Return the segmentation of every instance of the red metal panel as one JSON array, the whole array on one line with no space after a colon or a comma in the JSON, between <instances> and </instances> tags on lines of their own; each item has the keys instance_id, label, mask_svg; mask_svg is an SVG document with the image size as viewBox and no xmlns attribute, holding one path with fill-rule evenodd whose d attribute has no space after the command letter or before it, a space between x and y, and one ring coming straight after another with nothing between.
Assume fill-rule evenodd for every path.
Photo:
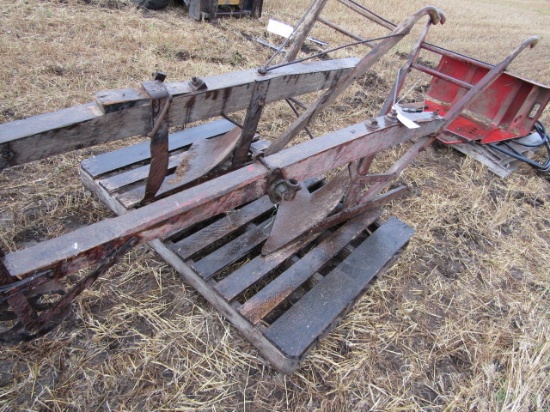
<instances>
[{"instance_id":1,"label":"red metal panel","mask_svg":"<svg viewBox=\"0 0 550 412\"><path fill-rule=\"evenodd\" d=\"M502 73L488 89L475 99L461 115L446 128L447 131L459 137L469 140L479 140L482 144L492 143L524 136L530 133L535 123L550 100L550 88L512 75L508 73ZM467 90L466 88L437 77L433 77L427 95L426 104L429 110L439 109L440 114L444 115L452 104L458 100ZM490 70L472 62L462 61L449 56L442 56L437 71L451 77L470 84L474 85Z\"/></svg>"}]
</instances>

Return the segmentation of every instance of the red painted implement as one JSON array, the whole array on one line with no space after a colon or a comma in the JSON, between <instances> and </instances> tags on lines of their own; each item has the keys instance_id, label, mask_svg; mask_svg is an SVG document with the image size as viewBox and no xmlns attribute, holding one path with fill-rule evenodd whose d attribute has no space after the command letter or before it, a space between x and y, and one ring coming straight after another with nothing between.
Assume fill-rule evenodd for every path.
<instances>
[{"instance_id":1,"label":"red painted implement","mask_svg":"<svg viewBox=\"0 0 550 412\"><path fill-rule=\"evenodd\" d=\"M457 143L463 143L465 139L471 141L478 141L483 144L495 143L528 135L533 129L537 120L550 99L550 88L515 76L508 73L502 73L489 88L482 93L452 122L446 128L446 132L439 138L445 143L450 144L454 143L447 140L445 136L453 135L458 136ZM433 111L438 110L444 116L458 99L488 73L492 66L464 57L458 57L432 46L430 50L442 52L442 56L437 69L429 72L434 77L427 92L425 105L427 110ZM413 64L413 68L427 70L418 64Z\"/></svg>"}]
</instances>

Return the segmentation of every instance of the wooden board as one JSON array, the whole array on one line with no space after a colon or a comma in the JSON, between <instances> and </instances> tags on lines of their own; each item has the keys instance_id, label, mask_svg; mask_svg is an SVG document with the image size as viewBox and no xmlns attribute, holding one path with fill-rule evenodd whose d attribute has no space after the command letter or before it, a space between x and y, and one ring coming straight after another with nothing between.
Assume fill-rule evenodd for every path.
<instances>
[{"instance_id":1,"label":"wooden board","mask_svg":"<svg viewBox=\"0 0 550 412\"><path fill-rule=\"evenodd\" d=\"M454 149L472 158L486 166L493 173L502 178L506 178L520 166L523 162L505 154L492 150L488 147L474 143L462 143L464 144L451 145ZM530 152L524 147L519 145L515 145L512 143L518 152L530 157Z\"/></svg>"},{"instance_id":2,"label":"wooden board","mask_svg":"<svg viewBox=\"0 0 550 412\"><path fill-rule=\"evenodd\" d=\"M12 151L12 156L8 163L10 167L65 152L129 137L146 135L153 129L153 101L143 88L104 91L96 94L93 102L53 112L0 124L0 149ZM257 83L262 83L265 90L265 104L331 87L336 79L353 69L358 61L355 57L317 62L298 63L272 70L263 75L254 69L202 78L206 89L196 90L189 81L162 84L173 98L169 108L168 119L170 126L183 126L190 123L232 113L249 107Z\"/></svg>"},{"instance_id":3,"label":"wooden board","mask_svg":"<svg viewBox=\"0 0 550 412\"><path fill-rule=\"evenodd\" d=\"M370 282L377 275L390 263L398 252L406 245L413 233L413 229L393 216L350 254L345 260L321 280L318 284L271 325L264 334L284 352L291 357L300 358L333 323L342 312L363 293Z\"/></svg>"},{"instance_id":4,"label":"wooden board","mask_svg":"<svg viewBox=\"0 0 550 412\"><path fill-rule=\"evenodd\" d=\"M374 223L380 212L373 210L319 236L311 236L267 256L261 256L260 249L268 234L275 210L268 198L263 196L196 225L172 232L169 238L151 241L150 245L192 286L242 333L276 369L284 373L292 373L314 344L322 337L365 291L371 279L380 275L391 260L405 245L412 234L412 229L394 218L384 224ZM136 159L144 160L136 147L119 150L116 155L104 154L81 164L84 185L94 192L117 214L125 214L128 210L117 198L118 189L104 185L105 175L115 181L117 176L135 168ZM198 135L222 130L201 126L185 132ZM310 332L297 334L290 329L310 325ZM321 185L319 178L308 182L313 191ZM125 168L117 159L127 159L129 164ZM106 167L112 161L113 168ZM266 144L259 140L258 146Z\"/></svg>"},{"instance_id":5,"label":"wooden board","mask_svg":"<svg viewBox=\"0 0 550 412\"><path fill-rule=\"evenodd\" d=\"M363 122L296 145L277 153L205 181L163 198L118 217L107 219L64 235L6 255L3 259L7 269L12 277L27 277L39 270L57 270L60 276L65 276L107 257L112 251L114 238L123 243L132 237L144 242L170 237L174 231L183 230L205 220L252 201L267 194L271 170L279 169L283 176L301 181L325 173L363 157L368 157L413 138L419 138L437 131L445 119L438 118L422 123L415 129L408 129L399 123L385 122L384 117L378 117L379 128L371 131ZM107 202L113 197L98 190L98 195ZM350 209L349 218L355 212L367 210L358 206ZM94 180L83 168L82 180ZM375 202L388 200L383 196L369 200ZM120 202L122 210L127 210L128 205ZM116 199L122 199L121 195L117 193Z\"/></svg>"}]
</instances>

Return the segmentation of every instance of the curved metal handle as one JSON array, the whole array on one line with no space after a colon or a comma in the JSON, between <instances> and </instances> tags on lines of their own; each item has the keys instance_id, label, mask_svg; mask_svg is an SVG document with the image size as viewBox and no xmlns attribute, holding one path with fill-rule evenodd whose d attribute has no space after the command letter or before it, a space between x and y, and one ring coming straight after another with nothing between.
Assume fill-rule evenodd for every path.
<instances>
[{"instance_id":1,"label":"curved metal handle","mask_svg":"<svg viewBox=\"0 0 550 412\"><path fill-rule=\"evenodd\" d=\"M394 31L386 38L378 43L368 54L364 56L353 71L347 73L341 77L335 85L328 90L313 104L265 150L265 156L271 155L281 150L305 127L310 123L312 119L316 116L336 99L339 95L343 93L356 78L364 74L371 67L380 60L382 56L406 36L417 21L424 16L429 16L432 24L445 23L445 16L443 12L433 6L429 6L421 9L410 16L394 29Z\"/></svg>"},{"instance_id":2,"label":"curved metal handle","mask_svg":"<svg viewBox=\"0 0 550 412\"><path fill-rule=\"evenodd\" d=\"M417 22L420 19L424 16L428 15L430 17L430 21L432 25L443 24L446 22L446 17L444 13L439 9L430 5L419 10L410 16L401 23L396 28L391 34L408 34L412 28Z\"/></svg>"}]
</instances>

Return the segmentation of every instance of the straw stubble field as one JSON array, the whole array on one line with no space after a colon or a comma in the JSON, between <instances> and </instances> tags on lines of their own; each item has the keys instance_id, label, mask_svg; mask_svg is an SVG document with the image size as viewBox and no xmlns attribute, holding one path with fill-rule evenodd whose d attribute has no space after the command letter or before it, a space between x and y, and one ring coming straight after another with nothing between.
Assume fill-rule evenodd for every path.
<instances>
[{"instance_id":1,"label":"straw stubble field","mask_svg":"<svg viewBox=\"0 0 550 412\"><path fill-rule=\"evenodd\" d=\"M550 260L550 181L524 166L506 180L497 178L479 164L437 144L426 151L402 177L412 188L413 195L388 207L386 214L396 215L417 229L416 235L399 261L376 283L334 331L312 353L292 377L276 373L230 325L146 246L130 253L78 300L68 320L46 338L0 351L0 403L2 410L336 410L471 410L542 411L550 409L548 288ZM95 91L136 86L155 70L164 70L172 81L257 67L269 57L270 51L247 38L262 36L269 17L293 23L309 2L266 1L262 20L223 20L216 26L189 21L184 8L174 5L160 12L140 11L119 0L1 1L0 52L0 123L90 101ZM0 247L9 252L113 215L94 197L81 187L78 175L79 160L121 146L127 142L83 150L0 172ZM545 84L550 83L550 8L546 0L460 1L441 0L432 2L447 12L448 24L432 29L430 41L495 64L523 39L532 34L544 36L538 47L523 53L510 71ZM312 126L317 135L374 116L411 44L414 35L375 67ZM424 1L363 2L396 22L423 6ZM266 111L260 129L264 136L275 137L289 124L293 115L277 104ZM324 14L368 38L380 34L381 30L353 19L349 10L330 4ZM334 45L345 40L324 28L317 28L313 35ZM390 152L382 163L391 164L396 154ZM338 55L354 55L360 51L347 49ZM550 121L547 110L542 120Z\"/></svg>"}]
</instances>

